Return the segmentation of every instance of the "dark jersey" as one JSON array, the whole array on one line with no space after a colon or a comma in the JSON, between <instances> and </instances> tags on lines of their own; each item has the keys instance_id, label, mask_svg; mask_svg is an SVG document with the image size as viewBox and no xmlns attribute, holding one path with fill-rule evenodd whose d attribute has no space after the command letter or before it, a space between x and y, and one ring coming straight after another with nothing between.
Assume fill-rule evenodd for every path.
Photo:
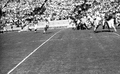
<instances>
[{"instance_id":1,"label":"dark jersey","mask_svg":"<svg viewBox=\"0 0 120 74\"><path fill-rule=\"evenodd\" d=\"M113 17L113 15L105 15L105 19L108 21L112 19Z\"/></svg>"}]
</instances>

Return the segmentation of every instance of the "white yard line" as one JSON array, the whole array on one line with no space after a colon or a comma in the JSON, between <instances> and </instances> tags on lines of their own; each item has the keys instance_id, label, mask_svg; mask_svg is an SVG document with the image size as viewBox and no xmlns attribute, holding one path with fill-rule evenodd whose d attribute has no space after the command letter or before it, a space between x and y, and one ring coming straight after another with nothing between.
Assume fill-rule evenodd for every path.
<instances>
[{"instance_id":1,"label":"white yard line","mask_svg":"<svg viewBox=\"0 0 120 74\"><path fill-rule=\"evenodd\" d=\"M116 36L120 37L120 34L114 32L113 34L118 35Z\"/></svg>"},{"instance_id":2,"label":"white yard line","mask_svg":"<svg viewBox=\"0 0 120 74\"><path fill-rule=\"evenodd\" d=\"M6 74L10 74L12 72L20 65L28 58L34 53L41 47L50 40L57 34L63 30L61 30L57 32L53 35L40 45L35 49L33 50L35 51L33 51L21 61L14 67Z\"/></svg>"}]
</instances>

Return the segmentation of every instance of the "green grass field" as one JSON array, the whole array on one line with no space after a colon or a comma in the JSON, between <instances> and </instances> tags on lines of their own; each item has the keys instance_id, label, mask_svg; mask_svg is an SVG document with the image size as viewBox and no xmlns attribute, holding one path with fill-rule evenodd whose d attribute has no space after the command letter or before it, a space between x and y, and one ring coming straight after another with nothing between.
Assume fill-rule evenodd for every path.
<instances>
[{"instance_id":1,"label":"green grass field","mask_svg":"<svg viewBox=\"0 0 120 74\"><path fill-rule=\"evenodd\" d=\"M43 34L43 33L40 29L37 33L31 32L21 32L19 33L15 32L0 34L0 74L6 74L14 68L20 62L38 47L37 51L36 51L13 70L10 74L120 74L120 32L119 28L117 33L111 32L104 32L94 33L93 30L82 30L62 29L64 30L58 29L51 29L50 31L49 29L47 34ZM46 41L47 40L48 40L45 44L42 43ZM50 39L48 39L52 36L54 36ZM43 45L39 47L41 44L43 44ZM60 31L59 33L56 32ZM57 33L56 35L53 34Z\"/></svg>"}]
</instances>

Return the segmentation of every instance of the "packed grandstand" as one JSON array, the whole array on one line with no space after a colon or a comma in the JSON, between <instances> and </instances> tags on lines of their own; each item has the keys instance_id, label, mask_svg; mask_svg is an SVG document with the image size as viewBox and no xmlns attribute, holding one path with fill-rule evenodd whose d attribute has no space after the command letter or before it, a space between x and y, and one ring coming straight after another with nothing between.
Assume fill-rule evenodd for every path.
<instances>
[{"instance_id":1,"label":"packed grandstand","mask_svg":"<svg viewBox=\"0 0 120 74\"><path fill-rule=\"evenodd\" d=\"M104 14L108 14L110 15L105 15L108 17L114 14L114 16L116 19L117 26L119 26L120 18L120 1L118 0L1 0L0 3L1 8L0 9L0 14L1 12L0 19L0 26L2 30L7 31L7 30L6 26L7 28L9 25L10 29L8 30L13 30L13 29L14 27L18 29L14 29L15 30L20 30L26 28L27 30L33 27L36 23L39 24L39 28L44 27L45 23L46 25L46 20L53 22L57 22L53 24L55 25L51 27L56 27L58 23L60 21L64 21L64 23L62 23L62 26L69 26L70 22L73 25L77 26L77 22L81 21L85 15L86 16L88 17L89 15L93 16L97 14L98 12L101 16L104 12ZM84 23L87 25L81 27L81 29L84 28L88 28L89 30L92 26L93 27L91 23L87 20L88 23ZM61 26L61 24L58 25L59 26ZM88 19L87 17L86 19ZM64 24L65 23L67 24Z\"/></svg>"}]
</instances>

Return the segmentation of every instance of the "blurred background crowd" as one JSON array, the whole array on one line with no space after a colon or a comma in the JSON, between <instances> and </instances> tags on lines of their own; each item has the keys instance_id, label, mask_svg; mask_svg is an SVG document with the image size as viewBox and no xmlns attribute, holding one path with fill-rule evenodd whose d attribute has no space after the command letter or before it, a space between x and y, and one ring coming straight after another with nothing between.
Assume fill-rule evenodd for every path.
<instances>
[{"instance_id":1,"label":"blurred background crowd","mask_svg":"<svg viewBox=\"0 0 120 74\"><path fill-rule=\"evenodd\" d=\"M83 15L87 13L92 14L94 14L96 11L108 13L114 13L118 15L120 12L120 0L0 0L0 26L1 28L7 25L11 25L11 28L14 25L18 27L22 26L26 24L33 23L37 23L34 21L45 21L46 19L46 18L50 17L50 20L65 20L69 18L70 16L74 16L76 19L81 17ZM120 17L119 15L118 17Z\"/></svg>"}]
</instances>

